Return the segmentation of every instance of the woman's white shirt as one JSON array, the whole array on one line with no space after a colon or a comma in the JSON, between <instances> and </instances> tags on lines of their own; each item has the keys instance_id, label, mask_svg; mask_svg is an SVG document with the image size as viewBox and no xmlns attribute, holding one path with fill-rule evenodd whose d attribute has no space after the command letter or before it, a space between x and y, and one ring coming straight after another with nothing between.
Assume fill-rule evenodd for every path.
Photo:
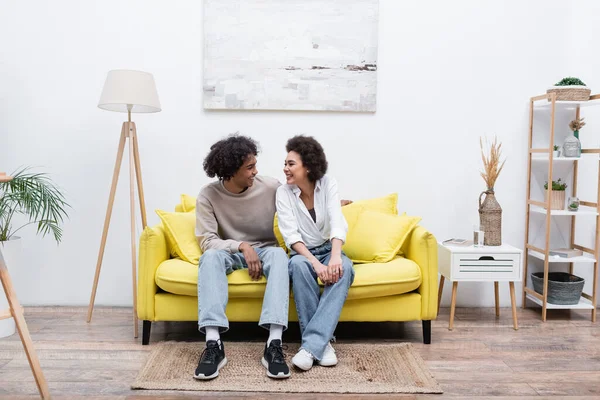
<instances>
[{"instance_id":1,"label":"woman's white shirt","mask_svg":"<svg viewBox=\"0 0 600 400\"><path fill-rule=\"evenodd\" d=\"M337 238L345 243L348 226L341 209L337 183L334 178L325 175L315 183L314 202L314 208L316 216L316 223L312 218L308 210L300 198L301 190L295 185L284 184L278 188L276 196L276 203L278 218L278 226L288 248L298 242L302 242L310 249L321 245L329 239Z\"/></svg>"}]
</instances>

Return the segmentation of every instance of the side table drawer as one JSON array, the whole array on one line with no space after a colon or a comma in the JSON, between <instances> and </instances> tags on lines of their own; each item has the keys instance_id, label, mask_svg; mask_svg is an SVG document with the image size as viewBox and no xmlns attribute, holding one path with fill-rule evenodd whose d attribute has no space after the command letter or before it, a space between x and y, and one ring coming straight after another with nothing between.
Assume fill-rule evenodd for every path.
<instances>
[{"instance_id":1,"label":"side table drawer","mask_svg":"<svg viewBox=\"0 0 600 400\"><path fill-rule=\"evenodd\" d=\"M452 275L453 279L468 280L500 280L519 281L521 273L520 268L520 253L502 253L472 254L464 253L462 254L453 254L452 267Z\"/></svg>"}]
</instances>

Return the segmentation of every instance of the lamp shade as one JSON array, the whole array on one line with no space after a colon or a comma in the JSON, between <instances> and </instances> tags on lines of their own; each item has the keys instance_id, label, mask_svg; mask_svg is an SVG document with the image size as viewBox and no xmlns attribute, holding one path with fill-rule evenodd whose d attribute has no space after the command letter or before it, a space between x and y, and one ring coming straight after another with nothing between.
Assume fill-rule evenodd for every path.
<instances>
[{"instance_id":1,"label":"lamp shade","mask_svg":"<svg viewBox=\"0 0 600 400\"><path fill-rule=\"evenodd\" d=\"M153 75L147 72L130 70L111 70L108 73L98 106L99 108L111 111L122 112L128 112L128 105L131 105L131 112L138 113L152 113L161 111L161 108Z\"/></svg>"}]
</instances>

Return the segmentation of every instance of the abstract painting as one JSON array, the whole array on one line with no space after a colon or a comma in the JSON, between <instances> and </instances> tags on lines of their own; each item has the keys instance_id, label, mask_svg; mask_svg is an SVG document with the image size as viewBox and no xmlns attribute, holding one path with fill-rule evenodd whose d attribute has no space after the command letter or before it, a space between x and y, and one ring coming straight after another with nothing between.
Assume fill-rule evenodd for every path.
<instances>
[{"instance_id":1,"label":"abstract painting","mask_svg":"<svg viewBox=\"0 0 600 400\"><path fill-rule=\"evenodd\" d=\"M288 110L376 112L378 24L378 0L204 0L204 60L203 97L205 109Z\"/></svg>"}]
</instances>

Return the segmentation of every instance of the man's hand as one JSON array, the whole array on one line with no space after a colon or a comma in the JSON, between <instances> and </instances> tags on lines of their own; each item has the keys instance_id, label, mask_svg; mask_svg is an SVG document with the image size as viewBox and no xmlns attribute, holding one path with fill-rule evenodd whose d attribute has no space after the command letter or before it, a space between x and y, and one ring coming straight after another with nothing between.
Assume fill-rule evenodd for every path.
<instances>
[{"instance_id":1,"label":"man's hand","mask_svg":"<svg viewBox=\"0 0 600 400\"><path fill-rule=\"evenodd\" d=\"M351 200L341 200L341 205L342 207L353 203L353 201Z\"/></svg>"},{"instance_id":2,"label":"man's hand","mask_svg":"<svg viewBox=\"0 0 600 400\"><path fill-rule=\"evenodd\" d=\"M243 242L239 247L239 249L242 253L248 266L248 273L252 280L256 281L260 279L262 275L262 265L258 256L255 250L249 243Z\"/></svg>"},{"instance_id":3,"label":"man's hand","mask_svg":"<svg viewBox=\"0 0 600 400\"><path fill-rule=\"evenodd\" d=\"M328 270L330 278L331 284L337 283L343 275L342 259L340 255L332 255L328 264Z\"/></svg>"},{"instance_id":4,"label":"man's hand","mask_svg":"<svg viewBox=\"0 0 600 400\"><path fill-rule=\"evenodd\" d=\"M316 261L317 262L313 263L313 268L317 274L317 275L325 285L331 284L330 283L330 277L328 272L328 268L320 262Z\"/></svg>"}]
</instances>

